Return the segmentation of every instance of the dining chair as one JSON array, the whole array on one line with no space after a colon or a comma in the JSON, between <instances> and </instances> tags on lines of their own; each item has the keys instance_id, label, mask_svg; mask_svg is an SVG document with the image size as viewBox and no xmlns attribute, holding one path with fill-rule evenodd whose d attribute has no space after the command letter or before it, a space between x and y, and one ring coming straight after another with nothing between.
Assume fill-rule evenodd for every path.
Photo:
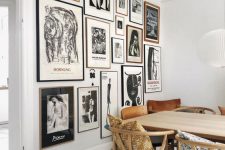
<instances>
[{"instance_id":1,"label":"dining chair","mask_svg":"<svg viewBox=\"0 0 225 150\"><path fill-rule=\"evenodd\" d=\"M124 120L132 118L141 116L149 114L148 113L147 108L144 104L144 106L135 106L123 108L121 111L121 118Z\"/></svg>"},{"instance_id":2,"label":"dining chair","mask_svg":"<svg viewBox=\"0 0 225 150\"><path fill-rule=\"evenodd\" d=\"M225 144L212 142L208 142L196 141L185 139L180 136L178 135L180 134L176 134L175 138L178 142L178 150L198 150L202 149L200 150L205 149L203 150L208 149L219 149L224 150L225 148Z\"/></svg>"},{"instance_id":3,"label":"dining chair","mask_svg":"<svg viewBox=\"0 0 225 150\"><path fill-rule=\"evenodd\" d=\"M218 106L219 109L221 113L221 115L225 115L225 107Z\"/></svg>"},{"instance_id":4,"label":"dining chair","mask_svg":"<svg viewBox=\"0 0 225 150\"><path fill-rule=\"evenodd\" d=\"M181 99L173 99L169 100L149 100L147 101L147 105L148 113L153 113L163 111L171 111L171 110L179 108L181 104Z\"/></svg>"},{"instance_id":5,"label":"dining chair","mask_svg":"<svg viewBox=\"0 0 225 150\"><path fill-rule=\"evenodd\" d=\"M216 112L212 109L204 107L197 107L191 106L187 106L185 107L181 107L174 110L174 111L179 112L184 112L195 113L206 114L207 113L216 114Z\"/></svg>"}]
</instances>

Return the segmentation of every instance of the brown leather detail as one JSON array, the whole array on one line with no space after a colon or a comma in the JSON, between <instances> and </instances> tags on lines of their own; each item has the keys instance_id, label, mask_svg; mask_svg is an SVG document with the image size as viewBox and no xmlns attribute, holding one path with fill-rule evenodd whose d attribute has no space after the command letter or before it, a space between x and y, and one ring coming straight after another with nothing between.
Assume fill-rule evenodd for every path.
<instances>
[{"instance_id":1,"label":"brown leather detail","mask_svg":"<svg viewBox=\"0 0 225 150\"><path fill-rule=\"evenodd\" d=\"M147 107L145 106L133 106L131 107L127 107L122 109L121 112L121 118L125 120L126 119L128 119L144 115L147 115L148 114Z\"/></svg>"},{"instance_id":2,"label":"brown leather detail","mask_svg":"<svg viewBox=\"0 0 225 150\"><path fill-rule=\"evenodd\" d=\"M172 99L170 100L166 100L162 101L156 100L148 100L147 103L148 112L150 113L154 112L165 111L169 111L180 107L181 103L181 100L179 99Z\"/></svg>"},{"instance_id":3,"label":"brown leather detail","mask_svg":"<svg viewBox=\"0 0 225 150\"><path fill-rule=\"evenodd\" d=\"M218 106L219 109L221 113L221 115L225 115L225 107Z\"/></svg>"}]
</instances>

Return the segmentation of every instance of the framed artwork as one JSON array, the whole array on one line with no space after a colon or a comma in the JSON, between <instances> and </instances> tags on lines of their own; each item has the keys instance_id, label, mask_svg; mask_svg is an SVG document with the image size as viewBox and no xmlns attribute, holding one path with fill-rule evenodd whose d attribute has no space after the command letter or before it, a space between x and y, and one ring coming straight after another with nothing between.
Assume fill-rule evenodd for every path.
<instances>
[{"instance_id":1,"label":"framed artwork","mask_svg":"<svg viewBox=\"0 0 225 150\"><path fill-rule=\"evenodd\" d=\"M141 66L130 66L123 65L121 67L122 91L122 106L135 106L142 105L144 104L143 91L143 67Z\"/></svg>"},{"instance_id":2,"label":"framed artwork","mask_svg":"<svg viewBox=\"0 0 225 150\"><path fill-rule=\"evenodd\" d=\"M116 13L121 14L127 16L128 14L128 0L116 0Z\"/></svg>"},{"instance_id":3,"label":"framed artwork","mask_svg":"<svg viewBox=\"0 0 225 150\"><path fill-rule=\"evenodd\" d=\"M86 41L87 47L86 45L87 51L87 63L86 63L88 68L110 68L111 66L111 58L110 39L110 24L105 22L99 21L94 19L86 18L86 33L87 43Z\"/></svg>"},{"instance_id":4,"label":"framed artwork","mask_svg":"<svg viewBox=\"0 0 225 150\"><path fill-rule=\"evenodd\" d=\"M127 49L126 58L127 62L134 63L142 63L143 57L143 30L140 28L138 28L133 26L127 25Z\"/></svg>"},{"instance_id":5,"label":"framed artwork","mask_svg":"<svg viewBox=\"0 0 225 150\"><path fill-rule=\"evenodd\" d=\"M111 136L111 132L105 129L104 126L109 123L107 119L107 115L110 114L116 116L118 115L118 72L116 71L101 71L100 77L101 85L101 124L101 138L105 138L106 137Z\"/></svg>"},{"instance_id":6,"label":"framed artwork","mask_svg":"<svg viewBox=\"0 0 225 150\"><path fill-rule=\"evenodd\" d=\"M148 93L154 92L158 92L162 91L161 82L161 47L154 46L148 45L145 44L145 55L144 59L145 75L145 92Z\"/></svg>"},{"instance_id":7,"label":"framed artwork","mask_svg":"<svg viewBox=\"0 0 225 150\"><path fill-rule=\"evenodd\" d=\"M116 63L123 64L124 62L124 41L123 39L115 38L112 37L111 42L112 40L112 49L111 47L112 51L112 63Z\"/></svg>"},{"instance_id":8,"label":"framed artwork","mask_svg":"<svg viewBox=\"0 0 225 150\"><path fill-rule=\"evenodd\" d=\"M98 128L99 126L99 87L95 86L91 86L93 87L82 87L78 88L78 133Z\"/></svg>"},{"instance_id":9,"label":"framed artwork","mask_svg":"<svg viewBox=\"0 0 225 150\"><path fill-rule=\"evenodd\" d=\"M72 87L54 87L50 88L40 88L40 125L41 127L40 132L41 144L41 148L45 148L51 146L74 140L74 88Z\"/></svg>"},{"instance_id":10,"label":"framed artwork","mask_svg":"<svg viewBox=\"0 0 225 150\"><path fill-rule=\"evenodd\" d=\"M83 6L83 0L58 0L60 1L72 4Z\"/></svg>"},{"instance_id":11,"label":"framed artwork","mask_svg":"<svg viewBox=\"0 0 225 150\"><path fill-rule=\"evenodd\" d=\"M115 31L117 35L124 35L125 29L125 21L124 17L118 16L116 16L115 26L115 30L117 31Z\"/></svg>"},{"instance_id":12,"label":"framed artwork","mask_svg":"<svg viewBox=\"0 0 225 150\"><path fill-rule=\"evenodd\" d=\"M84 78L83 40L83 11L81 7L72 5L65 3L57 1L53 1L39 0L37 3L37 40L37 82L52 81L64 81L83 80Z\"/></svg>"},{"instance_id":13,"label":"framed artwork","mask_svg":"<svg viewBox=\"0 0 225 150\"><path fill-rule=\"evenodd\" d=\"M114 0L84 0L84 2L85 12L84 10L85 15L89 15L90 16L99 18L104 19L110 21L114 21Z\"/></svg>"},{"instance_id":14,"label":"framed artwork","mask_svg":"<svg viewBox=\"0 0 225 150\"><path fill-rule=\"evenodd\" d=\"M130 9L129 18L130 22L136 23L142 25L143 23L143 0L130 0L130 7L129 11Z\"/></svg>"},{"instance_id":15,"label":"framed artwork","mask_svg":"<svg viewBox=\"0 0 225 150\"><path fill-rule=\"evenodd\" d=\"M160 23L160 7L147 2L145 2L144 5L144 23L144 37L145 41L156 43L159 43L159 39Z\"/></svg>"}]
</instances>

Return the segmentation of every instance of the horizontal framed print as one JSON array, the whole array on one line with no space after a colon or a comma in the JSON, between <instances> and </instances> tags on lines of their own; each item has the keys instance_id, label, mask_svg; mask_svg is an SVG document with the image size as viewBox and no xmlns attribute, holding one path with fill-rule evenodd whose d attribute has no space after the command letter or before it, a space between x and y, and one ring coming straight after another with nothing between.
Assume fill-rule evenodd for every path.
<instances>
[{"instance_id":1,"label":"horizontal framed print","mask_svg":"<svg viewBox=\"0 0 225 150\"><path fill-rule=\"evenodd\" d=\"M83 0L58 0L60 1L72 4L83 6Z\"/></svg>"},{"instance_id":2,"label":"horizontal framed print","mask_svg":"<svg viewBox=\"0 0 225 150\"><path fill-rule=\"evenodd\" d=\"M117 116L118 114L118 72L116 71L101 71L100 75L101 87L101 99L100 103L101 107L101 138L104 138L112 135L110 131L105 129L104 126L110 123L108 122L107 118L108 116L106 115L110 114L114 116Z\"/></svg>"},{"instance_id":3,"label":"horizontal framed print","mask_svg":"<svg viewBox=\"0 0 225 150\"><path fill-rule=\"evenodd\" d=\"M144 104L143 91L143 67L141 66L130 66L123 65L121 67L122 91L122 106L135 106L142 105Z\"/></svg>"},{"instance_id":4,"label":"horizontal framed print","mask_svg":"<svg viewBox=\"0 0 225 150\"><path fill-rule=\"evenodd\" d=\"M74 140L74 88L72 87L53 87L49 88L40 88L40 123L41 127L40 132L41 144L41 148L45 148L51 146Z\"/></svg>"},{"instance_id":5,"label":"horizontal framed print","mask_svg":"<svg viewBox=\"0 0 225 150\"><path fill-rule=\"evenodd\" d=\"M128 14L128 0L116 0L116 13L121 14L127 16Z\"/></svg>"},{"instance_id":6,"label":"horizontal framed print","mask_svg":"<svg viewBox=\"0 0 225 150\"><path fill-rule=\"evenodd\" d=\"M95 129L99 127L99 88L100 87L94 86L90 87L82 87L78 88L78 133L90 130Z\"/></svg>"},{"instance_id":7,"label":"horizontal framed print","mask_svg":"<svg viewBox=\"0 0 225 150\"><path fill-rule=\"evenodd\" d=\"M127 44L127 49L126 58L127 62L134 63L142 63L143 57L143 30L140 28L135 27L133 26L127 25L127 42L126 46Z\"/></svg>"},{"instance_id":8,"label":"horizontal framed print","mask_svg":"<svg viewBox=\"0 0 225 150\"><path fill-rule=\"evenodd\" d=\"M114 21L114 0L84 0L85 14L86 15L103 19L110 21Z\"/></svg>"},{"instance_id":9,"label":"horizontal framed print","mask_svg":"<svg viewBox=\"0 0 225 150\"><path fill-rule=\"evenodd\" d=\"M130 12L129 17L130 22L136 23L142 25L143 23L143 4L144 6L143 0L130 0L130 10L129 8Z\"/></svg>"},{"instance_id":10,"label":"horizontal framed print","mask_svg":"<svg viewBox=\"0 0 225 150\"><path fill-rule=\"evenodd\" d=\"M58 1L54 1L39 0L37 3L37 40L37 82L52 81L64 81L83 80L84 78L83 40L83 11L81 7Z\"/></svg>"},{"instance_id":11,"label":"horizontal framed print","mask_svg":"<svg viewBox=\"0 0 225 150\"><path fill-rule=\"evenodd\" d=\"M87 41L86 39L87 59L87 68L104 68L109 69L111 66L111 58L110 39L110 24L105 22L99 21L94 19L86 18L86 35Z\"/></svg>"},{"instance_id":12,"label":"horizontal framed print","mask_svg":"<svg viewBox=\"0 0 225 150\"><path fill-rule=\"evenodd\" d=\"M124 35L125 29L125 21L124 17L118 16L116 16L115 26L115 30L117 31L115 31L117 35Z\"/></svg>"},{"instance_id":13,"label":"horizontal framed print","mask_svg":"<svg viewBox=\"0 0 225 150\"><path fill-rule=\"evenodd\" d=\"M116 63L123 64L124 62L124 41L123 39L115 38L112 37L111 41L112 45L112 63Z\"/></svg>"},{"instance_id":14,"label":"horizontal framed print","mask_svg":"<svg viewBox=\"0 0 225 150\"><path fill-rule=\"evenodd\" d=\"M144 5L144 23L144 37L145 41L156 43L159 43L159 39L160 23L160 7L147 2L145 2Z\"/></svg>"},{"instance_id":15,"label":"horizontal framed print","mask_svg":"<svg viewBox=\"0 0 225 150\"><path fill-rule=\"evenodd\" d=\"M145 71L145 92L147 93L158 92L162 91L161 80L161 47L153 46L149 45L145 45L145 59L144 63Z\"/></svg>"}]
</instances>

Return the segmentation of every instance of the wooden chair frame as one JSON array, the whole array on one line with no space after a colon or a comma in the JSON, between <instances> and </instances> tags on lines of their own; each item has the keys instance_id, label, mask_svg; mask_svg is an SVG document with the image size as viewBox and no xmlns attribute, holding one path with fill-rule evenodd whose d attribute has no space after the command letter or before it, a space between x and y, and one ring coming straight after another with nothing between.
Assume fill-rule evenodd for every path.
<instances>
[{"instance_id":1,"label":"wooden chair frame","mask_svg":"<svg viewBox=\"0 0 225 150\"><path fill-rule=\"evenodd\" d=\"M208 150L219 149L224 150L225 148L225 144L219 143L211 144L213 143L198 142L191 141L182 139L183 138L180 138L178 134L175 136L175 138L178 142L178 150L181 150L182 149L181 146L183 144L187 145L191 147L191 149L196 150L197 150L197 147L206 148L210 149Z\"/></svg>"}]
</instances>

